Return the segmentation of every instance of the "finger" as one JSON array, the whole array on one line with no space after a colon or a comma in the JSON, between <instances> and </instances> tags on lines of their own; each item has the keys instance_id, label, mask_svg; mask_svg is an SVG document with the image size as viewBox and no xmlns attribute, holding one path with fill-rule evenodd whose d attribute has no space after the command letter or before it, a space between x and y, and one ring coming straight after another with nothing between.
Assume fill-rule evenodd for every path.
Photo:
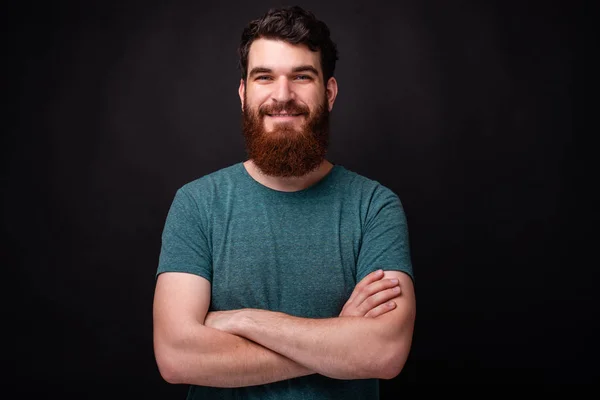
<instances>
[{"instance_id":1,"label":"finger","mask_svg":"<svg viewBox=\"0 0 600 400\"><path fill-rule=\"evenodd\" d=\"M353 304L357 307L360 307L362 303L375 294L391 288L398 287L399 283L398 279L383 279L372 283L357 293L356 297ZM368 310L373 307L369 307L364 311L368 311Z\"/></svg>"},{"instance_id":2,"label":"finger","mask_svg":"<svg viewBox=\"0 0 600 400\"><path fill-rule=\"evenodd\" d=\"M367 298L357 309L365 315L371 310L388 301L391 300L399 295L401 291L400 286L394 286L394 287L384 290L378 292Z\"/></svg>"},{"instance_id":3,"label":"finger","mask_svg":"<svg viewBox=\"0 0 600 400\"><path fill-rule=\"evenodd\" d=\"M350 297L346 303L352 303L356 297L357 293L364 289L365 287L374 282L384 277L383 270L379 269L379 270L374 271L369 274L360 281L355 287Z\"/></svg>"},{"instance_id":4,"label":"finger","mask_svg":"<svg viewBox=\"0 0 600 400\"><path fill-rule=\"evenodd\" d=\"M346 308L347 302L343 307L338 316L339 317L343 315Z\"/></svg>"},{"instance_id":5,"label":"finger","mask_svg":"<svg viewBox=\"0 0 600 400\"><path fill-rule=\"evenodd\" d=\"M365 317L374 318L386 313L396 308L396 303L393 301L389 301L376 307L372 309L366 314L365 313Z\"/></svg>"}]
</instances>

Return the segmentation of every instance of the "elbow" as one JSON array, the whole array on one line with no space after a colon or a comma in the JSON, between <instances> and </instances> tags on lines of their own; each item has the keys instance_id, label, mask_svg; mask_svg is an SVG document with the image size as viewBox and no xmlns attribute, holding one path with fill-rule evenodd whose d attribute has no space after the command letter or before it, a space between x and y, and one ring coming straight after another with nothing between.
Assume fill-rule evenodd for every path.
<instances>
[{"instance_id":1,"label":"elbow","mask_svg":"<svg viewBox=\"0 0 600 400\"><path fill-rule=\"evenodd\" d=\"M406 359L401 360L395 360L389 363L382 368L378 372L378 378L384 380L390 380L396 378L401 372L405 364Z\"/></svg>"},{"instance_id":2,"label":"elbow","mask_svg":"<svg viewBox=\"0 0 600 400\"><path fill-rule=\"evenodd\" d=\"M156 362L160 375L167 383L174 384L179 384L184 383L181 364L175 351L167 345L163 344L155 344L154 349Z\"/></svg>"},{"instance_id":3,"label":"elbow","mask_svg":"<svg viewBox=\"0 0 600 400\"><path fill-rule=\"evenodd\" d=\"M385 353L380 358L381 362L377 363L377 368L374 374L378 379L389 380L396 378L402 371L407 360L410 349L410 342L403 341L401 342L394 342L389 345Z\"/></svg>"},{"instance_id":4,"label":"elbow","mask_svg":"<svg viewBox=\"0 0 600 400\"><path fill-rule=\"evenodd\" d=\"M173 384L178 384L183 383L179 373L177 369L175 368L173 364L171 364L164 362L157 362L158 369L161 377L168 383Z\"/></svg>"}]
</instances>

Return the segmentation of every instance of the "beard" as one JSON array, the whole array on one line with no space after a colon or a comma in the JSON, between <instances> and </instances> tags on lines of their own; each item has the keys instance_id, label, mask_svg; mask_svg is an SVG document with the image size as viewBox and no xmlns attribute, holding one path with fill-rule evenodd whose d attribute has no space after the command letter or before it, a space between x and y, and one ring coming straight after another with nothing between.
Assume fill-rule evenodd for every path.
<instances>
[{"instance_id":1,"label":"beard","mask_svg":"<svg viewBox=\"0 0 600 400\"><path fill-rule=\"evenodd\" d=\"M305 106L298 104L293 100L283 103L276 103L262 106L255 110L245 106L242 114L243 130L248 156L260 170L263 174L278 177L301 177L317 169L325 158L329 143L329 111L326 100L312 112ZM290 114L302 114L305 120L300 128L296 129L293 122L275 122L272 131L267 131L263 120L267 114L279 113L284 111Z\"/></svg>"}]
</instances>

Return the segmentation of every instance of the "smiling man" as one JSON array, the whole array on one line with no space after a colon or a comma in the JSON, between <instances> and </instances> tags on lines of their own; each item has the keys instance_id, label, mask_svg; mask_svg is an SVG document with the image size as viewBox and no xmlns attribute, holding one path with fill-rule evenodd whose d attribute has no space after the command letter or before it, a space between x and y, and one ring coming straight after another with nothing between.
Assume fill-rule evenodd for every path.
<instances>
[{"instance_id":1,"label":"smiling man","mask_svg":"<svg viewBox=\"0 0 600 400\"><path fill-rule=\"evenodd\" d=\"M299 7L269 10L262 18L250 22L243 32L239 50L241 75L239 93L248 159L190 182L177 190L164 227L154 301L154 349L160 373L167 382L190 385L188 399L370 399L379 397L378 379L392 379L401 372L411 348L416 309L406 218L399 197L381 184L328 161L329 119L339 89L334 75L337 52L326 25Z\"/></svg>"},{"instance_id":2,"label":"smiling man","mask_svg":"<svg viewBox=\"0 0 600 400\"><path fill-rule=\"evenodd\" d=\"M325 89L319 53L312 51L305 45L294 45L282 40L259 38L254 40L248 50L247 61L247 79L242 79L239 90L243 113L244 129L251 167L257 167L264 175L280 178L302 177L312 172L322 164L327 150L329 112L332 108L337 94L337 81L331 76ZM325 164L322 172L326 172L330 165Z\"/></svg>"}]
</instances>

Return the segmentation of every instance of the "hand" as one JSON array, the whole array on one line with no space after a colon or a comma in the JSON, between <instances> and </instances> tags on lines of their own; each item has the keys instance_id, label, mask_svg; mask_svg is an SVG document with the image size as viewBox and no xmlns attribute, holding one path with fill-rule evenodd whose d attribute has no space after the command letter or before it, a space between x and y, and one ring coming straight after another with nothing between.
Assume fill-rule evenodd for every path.
<instances>
[{"instance_id":1,"label":"hand","mask_svg":"<svg viewBox=\"0 0 600 400\"><path fill-rule=\"evenodd\" d=\"M396 303L390 300L396 297L400 294L401 290L397 279L382 279L384 275L383 271L379 270L371 273L361 280L356 286L350 297L344 306L339 316L377 317L390 311L396 307Z\"/></svg>"},{"instance_id":2,"label":"hand","mask_svg":"<svg viewBox=\"0 0 600 400\"><path fill-rule=\"evenodd\" d=\"M226 332L230 333L234 333L234 327L235 317L241 310L231 310L229 311L216 311L208 312L205 319L204 324L205 326L216 329Z\"/></svg>"}]
</instances>

